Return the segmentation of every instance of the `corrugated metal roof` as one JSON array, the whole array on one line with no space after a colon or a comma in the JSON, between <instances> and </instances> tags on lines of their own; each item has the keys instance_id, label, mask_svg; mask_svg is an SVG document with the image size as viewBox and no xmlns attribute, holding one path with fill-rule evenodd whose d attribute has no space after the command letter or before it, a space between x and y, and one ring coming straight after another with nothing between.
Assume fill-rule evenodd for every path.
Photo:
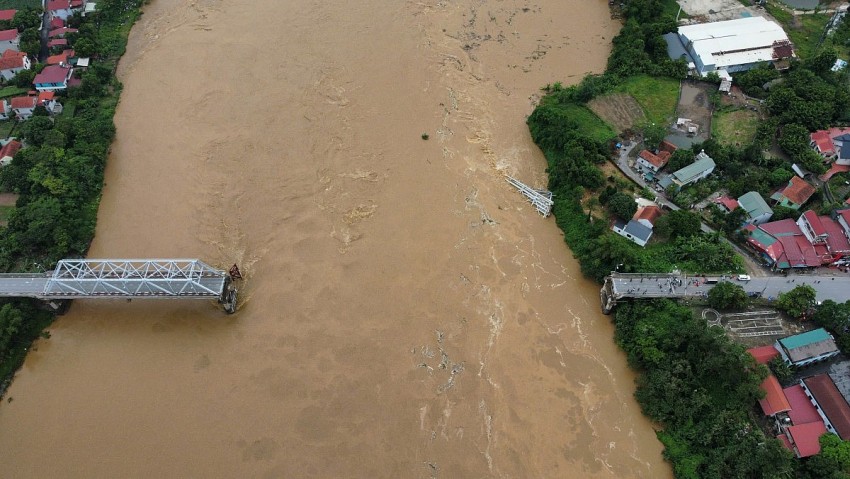
<instances>
[{"instance_id":1,"label":"corrugated metal roof","mask_svg":"<svg viewBox=\"0 0 850 479\"><path fill-rule=\"evenodd\" d=\"M791 336L778 340L786 349L790 350L823 341L832 338L824 328L819 328L812 331Z\"/></svg>"},{"instance_id":2,"label":"corrugated metal roof","mask_svg":"<svg viewBox=\"0 0 850 479\"><path fill-rule=\"evenodd\" d=\"M673 174L681 183L687 183L695 177L702 174L706 171L715 167L716 165L713 159L704 153L699 153L695 162L673 173Z\"/></svg>"},{"instance_id":3,"label":"corrugated metal roof","mask_svg":"<svg viewBox=\"0 0 850 479\"><path fill-rule=\"evenodd\" d=\"M766 213L773 214L772 210L758 192L750 191L741 196L738 200L739 206L745 210L750 218L754 218Z\"/></svg>"},{"instance_id":4,"label":"corrugated metal roof","mask_svg":"<svg viewBox=\"0 0 850 479\"><path fill-rule=\"evenodd\" d=\"M678 28L678 33L686 39L686 44L690 43L692 51L701 58L703 63L709 65L714 65L718 68L734 65L738 65L772 60L774 42L788 41L788 37L779 25L762 17L749 17L734 20L684 26Z\"/></svg>"}]
</instances>

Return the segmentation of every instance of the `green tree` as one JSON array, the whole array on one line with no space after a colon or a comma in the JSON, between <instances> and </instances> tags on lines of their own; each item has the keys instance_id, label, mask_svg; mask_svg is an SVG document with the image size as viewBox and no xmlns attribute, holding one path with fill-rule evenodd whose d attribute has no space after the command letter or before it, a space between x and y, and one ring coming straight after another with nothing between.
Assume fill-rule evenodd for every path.
<instances>
[{"instance_id":1,"label":"green tree","mask_svg":"<svg viewBox=\"0 0 850 479\"><path fill-rule=\"evenodd\" d=\"M710 307L718 309L742 309L746 307L749 301L747 294L741 286L727 281L723 281L714 286L708 293L708 300Z\"/></svg>"},{"instance_id":2,"label":"green tree","mask_svg":"<svg viewBox=\"0 0 850 479\"><path fill-rule=\"evenodd\" d=\"M780 383L784 383L792 378L793 374L793 370L779 355L771 360L768 364L769 369L774 375Z\"/></svg>"},{"instance_id":3,"label":"green tree","mask_svg":"<svg viewBox=\"0 0 850 479\"><path fill-rule=\"evenodd\" d=\"M779 309L786 312L793 317L798 318L802 316L815 305L816 291L811 285L800 285L787 292L780 293L776 304Z\"/></svg>"},{"instance_id":4,"label":"green tree","mask_svg":"<svg viewBox=\"0 0 850 479\"><path fill-rule=\"evenodd\" d=\"M43 116L33 116L21 125L21 132L25 140L30 144L36 146L40 146L45 140L49 131L53 129L53 122L49 117Z\"/></svg>"},{"instance_id":5,"label":"green tree","mask_svg":"<svg viewBox=\"0 0 850 479\"><path fill-rule=\"evenodd\" d=\"M611 196L608 200L607 206L610 212L622 219L627 221L631 219L637 210L637 205L634 199L630 196L624 193L618 191Z\"/></svg>"},{"instance_id":6,"label":"green tree","mask_svg":"<svg viewBox=\"0 0 850 479\"><path fill-rule=\"evenodd\" d=\"M0 360L6 359L13 341L20 330L22 325L23 319L22 313L10 304L4 304L0 309Z\"/></svg>"},{"instance_id":7,"label":"green tree","mask_svg":"<svg viewBox=\"0 0 850 479\"><path fill-rule=\"evenodd\" d=\"M653 230L662 237L673 239L681 237L689 237L700 233L701 223L700 217L695 213L685 210L674 210L660 217L656 222Z\"/></svg>"},{"instance_id":8,"label":"green tree","mask_svg":"<svg viewBox=\"0 0 850 479\"><path fill-rule=\"evenodd\" d=\"M644 144L651 149L655 149L659 145L666 135L666 128L662 125L651 122L647 122L641 127L644 137Z\"/></svg>"}]
</instances>

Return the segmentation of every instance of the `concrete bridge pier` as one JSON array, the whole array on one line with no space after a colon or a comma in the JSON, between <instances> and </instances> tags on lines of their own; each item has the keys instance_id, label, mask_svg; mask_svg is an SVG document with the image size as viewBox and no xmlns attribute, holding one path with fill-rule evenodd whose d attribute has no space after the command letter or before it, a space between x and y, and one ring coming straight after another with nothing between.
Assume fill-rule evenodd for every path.
<instances>
[{"instance_id":1,"label":"concrete bridge pier","mask_svg":"<svg viewBox=\"0 0 850 479\"><path fill-rule=\"evenodd\" d=\"M600 300L603 314L610 315L617 303L615 295L613 291L613 282L610 276L605 278L605 282L600 290Z\"/></svg>"}]
</instances>

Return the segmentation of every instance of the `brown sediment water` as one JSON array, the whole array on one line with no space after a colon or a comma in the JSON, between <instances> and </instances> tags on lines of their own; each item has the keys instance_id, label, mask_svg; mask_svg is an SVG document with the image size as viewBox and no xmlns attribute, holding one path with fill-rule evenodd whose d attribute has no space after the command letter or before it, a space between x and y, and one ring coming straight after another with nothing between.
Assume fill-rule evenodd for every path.
<instances>
[{"instance_id":1,"label":"brown sediment water","mask_svg":"<svg viewBox=\"0 0 850 479\"><path fill-rule=\"evenodd\" d=\"M222 268L237 262L246 276L239 313L229 317L210 301L79 301L51 327L52 338L38 341L0 407L0 477L17 477L518 477L670 477L654 432L633 399L634 377L613 342L611 321L600 313L598 286L582 278L552 218L542 219L505 180L506 173L537 187L545 186L545 161L530 139L524 122L545 83L578 81L585 73L602 71L617 24L610 19L604 0L501 0L401 2L154 0L133 30L119 73L125 86L116 116L117 130L90 257L199 257Z\"/></svg>"}]
</instances>

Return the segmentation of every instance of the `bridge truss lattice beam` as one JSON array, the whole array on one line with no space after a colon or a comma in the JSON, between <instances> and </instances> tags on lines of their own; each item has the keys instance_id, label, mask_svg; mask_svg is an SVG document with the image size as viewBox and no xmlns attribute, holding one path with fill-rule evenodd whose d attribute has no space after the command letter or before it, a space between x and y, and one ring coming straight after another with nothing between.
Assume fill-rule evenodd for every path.
<instances>
[{"instance_id":1,"label":"bridge truss lattice beam","mask_svg":"<svg viewBox=\"0 0 850 479\"><path fill-rule=\"evenodd\" d=\"M227 272L216 269L197 259L77 259L60 261L46 283L42 295L46 298L117 297L175 297L220 298L228 284L229 276Z\"/></svg>"}]
</instances>

